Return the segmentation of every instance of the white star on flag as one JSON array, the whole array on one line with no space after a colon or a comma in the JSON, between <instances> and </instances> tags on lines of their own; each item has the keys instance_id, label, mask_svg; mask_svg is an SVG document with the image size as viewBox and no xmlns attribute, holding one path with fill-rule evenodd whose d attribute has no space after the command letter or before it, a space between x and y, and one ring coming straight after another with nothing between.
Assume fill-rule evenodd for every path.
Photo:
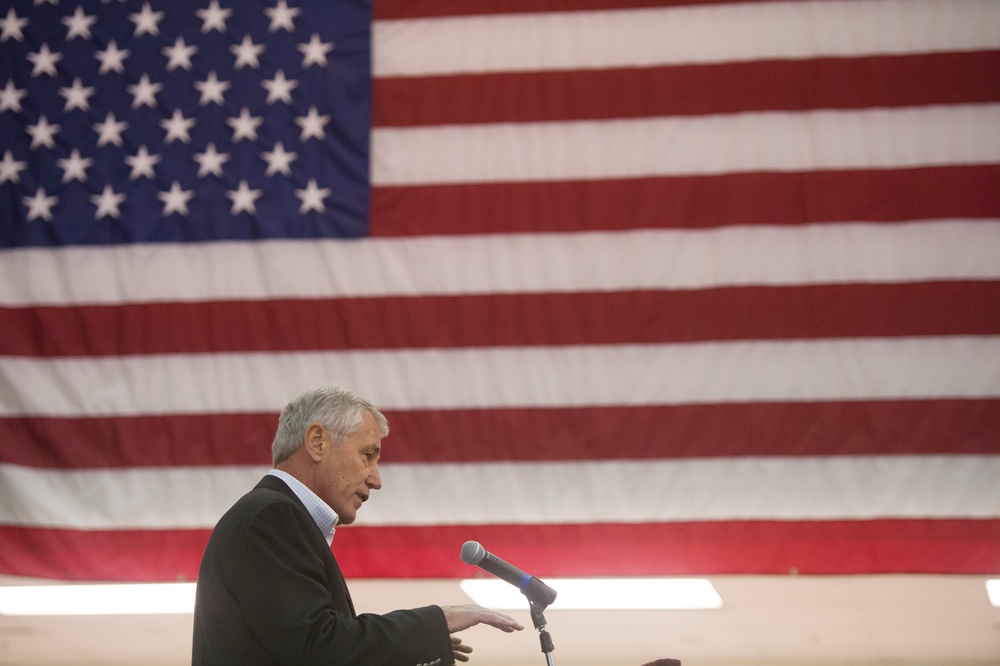
<instances>
[{"instance_id":1,"label":"white star on flag","mask_svg":"<svg viewBox=\"0 0 1000 666\"><path fill-rule=\"evenodd\" d=\"M333 49L333 43L323 43L318 34L314 33L311 37L308 43L297 45L298 50L303 53L303 58L302 67L308 67L314 65L325 67L328 63L326 55Z\"/></svg>"},{"instance_id":2,"label":"white star on flag","mask_svg":"<svg viewBox=\"0 0 1000 666\"><path fill-rule=\"evenodd\" d=\"M0 19L0 43L5 42L11 38L17 41L23 41L23 36L22 29L28 25L28 19L18 17L13 8L10 8L5 18Z\"/></svg>"},{"instance_id":3,"label":"white star on flag","mask_svg":"<svg viewBox=\"0 0 1000 666\"><path fill-rule=\"evenodd\" d=\"M64 57L60 52L53 53L47 44L43 43L37 52L29 53L26 57L33 64L32 77L37 77L42 74L53 76L57 76L57 71L55 65Z\"/></svg>"},{"instance_id":4,"label":"white star on flag","mask_svg":"<svg viewBox=\"0 0 1000 666\"><path fill-rule=\"evenodd\" d=\"M310 107L307 115L303 117L299 117L295 118L295 122L301 127L301 133L300 140L304 141L309 138L316 138L321 140L325 138L324 126L330 121L330 115L319 115L316 107Z\"/></svg>"},{"instance_id":5,"label":"white star on flag","mask_svg":"<svg viewBox=\"0 0 1000 666\"><path fill-rule=\"evenodd\" d=\"M322 200L331 194L330 188L318 188L316 181L310 178L305 189L295 189L296 196L301 200L300 213L305 213L310 210L314 210L318 212L325 212L325 205Z\"/></svg>"},{"instance_id":6,"label":"white star on flag","mask_svg":"<svg viewBox=\"0 0 1000 666\"><path fill-rule=\"evenodd\" d=\"M110 144L121 146L123 142L120 134L127 129L128 123L125 121L117 121L113 113L109 112L102 123L97 123L93 125L94 130L98 132L99 136L97 142L98 147Z\"/></svg>"},{"instance_id":7,"label":"white star on flag","mask_svg":"<svg viewBox=\"0 0 1000 666\"><path fill-rule=\"evenodd\" d=\"M235 69L242 69L245 65L255 69L259 67L259 57L266 48L262 45L255 45L249 35L245 35L241 43L230 47L230 51L236 56Z\"/></svg>"},{"instance_id":8,"label":"white star on flag","mask_svg":"<svg viewBox=\"0 0 1000 666\"><path fill-rule=\"evenodd\" d=\"M248 108L245 107L241 109L239 117L227 119L227 123L233 128L233 141L237 142L242 139L248 139L254 141L257 139L257 129L263 122L262 118L251 116Z\"/></svg>"},{"instance_id":9,"label":"white star on flag","mask_svg":"<svg viewBox=\"0 0 1000 666\"><path fill-rule=\"evenodd\" d=\"M301 13L301 9L288 7L286 0L278 0L276 7L264 9L265 13L271 20L269 31L274 32L283 29L293 33L294 27L293 20Z\"/></svg>"},{"instance_id":10,"label":"white star on flag","mask_svg":"<svg viewBox=\"0 0 1000 666\"><path fill-rule=\"evenodd\" d=\"M62 22L68 29L66 36L67 41L79 37L89 40L92 38L90 28L97 20L97 16L88 16L84 14L83 8L78 6L72 16L63 17Z\"/></svg>"},{"instance_id":11,"label":"white star on flag","mask_svg":"<svg viewBox=\"0 0 1000 666\"><path fill-rule=\"evenodd\" d=\"M199 9L194 13L204 22L200 32L207 33L216 30L222 33L226 32L226 27L225 22L234 12L230 9L221 9L218 0L212 0L207 9Z\"/></svg>"},{"instance_id":12,"label":"white star on flag","mask_svg":"<svg viewBox=\"0 0 1000 666\"><path fill-rule=\"evenodd\" d=\"M36 124L27 126L26 131L32 138L30 149L34 149L40 146L51 148L55 148L54 136L61 128L59 124L50 124L46 117L42 114Z\"/></svg>"},{"instance_id":13,"label":"white star on flag","mask_svg":"<svg viewBox=\"0 0 1000 666\"><path fill-rule=\"evenodd\" d=\"M215 71L211 71L205 81L198 81L194 83L194 86L200 93L199 105L204 106L210 103L215 103L221 105L224 103L224 93L231 87L231 83L227 81L220 81Z\"/></svg>"},{"instance_id":14,"label":"white star on flag","mask_svg":"<svg viewBox=\"0 0 1000 666\"><path fill-rule=\"evenodd\" d=\"M143 5L141 12L129 14L129 18L136 26L133 36L138 37L147 34L155 36L159 36L159 28L158 23L164 18L164 12L153 12L148 2Z\"/></svg>"},{"instance_id":15,"label":"white star on flag","mask_svg":"<svg viewBox=\"0 0 1000 666\"><path fill-rule=\"evenodd\" d=\"M21 112L21 101L27 93L27 90L16 88L13 80L8 80L3 90L0 90L0 112L11 110L17 113Z\"/></svg>"},{"instance_id":16,"label":"white star on flag","mask_svg":"<svg viewBox=\"0 0 1000 666\"><path fill-rule=\"evenodd\" d=\"M170 119L160 121L160 125L166 130L165 142L169 143L176 140L186 143L190 143L190 130L196 123L195 119L191 118L185 118L180 109L175 109Z\"/></svg>"},{"instance_id":17,"label":"white star on flag","mask_svg":"<svg viewBox=\"0 0 1000 666\"><path fill-rule=\"evenodd\" d=\"M89 98L96 92L94 87L83 86L81 79L77 77L74 80L72 86L60 88L59 93L66 99L64 113L74 109L79 109L85 111L90 111Z\"/></svg>"},{"instance_id":18,"label":"white star on flag","mask_svg":"<svg viewBox=\"0 0 1000 666\"><path fill-rule=\"evenodd\" d=\"M124 73L124 61L130 54L130 49L119 49L115 40L111 40L106 49L95 51L95 56L101 63L99 73L104 74L113 71L119 73Z\"/></svg>"},{"instance_id":19,"label":"white star on flag","mask_svg":"<svg viewBox=\"0 0 1000 666\"><path fill-rule=\"evenodd\" d=\"M120 206L126 198L124 194L114 192L111 184L105 186L100 195L94 195L90 197L91 202L95 204L97 208L95 215L95 219L99 219L106 216L111 217L116 219L120 218Z\"/></svg>"},{"instance_id":20,"label":"white star on flag","mask_svg":"<svg viewBox=\"0 0 1000 666\"><path fill-rule=\"evenodd\" d=\"M7 182L19 183L20 179L19 172L23 170L26 166L26 162L15 160L11 151L6 150L3 158L0 162L0 184Z\"/></svg>"},{"instance_id":21,"label":"white star on flag","mask_svg":"<svg viewBox=\"0 0 1000 666\"><path fill-rule=\"evenodd\" d=\"M291 92L298 86L298 82L293 80L288 80L282 70L278 70L273 79L262 81L262 86L269 91L266 101L269 105L278 100L288 104L292 102Z\"/></svg>"},{"instance_id":22,"label":"white star on flag","mask_svg":"<svg viewBox=\"0 0 1000 666\"><path fill-rule=\"evenodd\" d=\"M290 166L297 156L296 152L287 152L281 142L277 142L273 151L263 151L261 155L268 165L266 171L266 175L270 176L279 173L288 176L291 172Z\"/></svg>"},{"instance_id":23,"label":"white star on flag","mask_svg":"<svg viewBox=\"0 0 1000 666\"><path fill-rule=\"evenodd\" d=\"M173 181L170 190L166 192L161 192L157 194L158 198L164 203L163 213L165 216L174 213L178 213L185 216L188 214L188 203L194 195L193 191L182 189L179 181Z\"/></svg>"},{"instance_id":24,"label":"white star on flag","mask_svg":"<svg viewBox=\"0 0 1000 666\"><path fill-rule=\"evenodd\" d=\"M29 220L41 218L47 221L52 221L52 216L51 209L58 201L57 197L53 196L48 196L40 186L32 197L24 197L23 202L28 206L27 219Z\"/></svg>"},{"instance_id":25,"label":"white star on flag","mask_svg":"<svg viewBox=\"0 0 1000 666\"><path fill-rule=\"evenodd\" d=\"M82 158L78 149L74 148L71 153L69 158L62 158L57 160L57 164L64 170L62 181L64 184L74 180L82 182L86 182L86 169L90 167L93 163L92 158Z\"/></svg>"},{"instance_id":26,"label":"white star on flag","mask_svg":"<svg viewBox=\"0 0 1000 666\"><path fill-rule=\"evenodd\" d=\"M166 67L167 71L172 71L179 68L189 71L192 67L191 57L197 52L198 48L193 45L187 45L182 37L177 37L173 46L163 48L162 53L169 58Z\"/></svg>"},{"instance_id":27,"label":"white star on flag","mask_svg":"<svg viewBox=\"0 0 1000 666\"><path fill-rule=\"evenodd\" d=\"M157 155L151 155L145 145L141 145L135 155L125 157L125 162L131 167L130 180L136 180L141 177L145 177L152 180L155 176L154 171L154 167L162 158Z\"/></svg>"},{"instance_id":28,"label":"white star on flag","mask_svg":"<svg viewBox=\"0 0 1000 666\"><path fill-rule=\"evenodd\" d=\"M199 164L198 177L203 177L210 174L221 177L223 173L222 165L229 160L229 156L224 153L218 153L214 143L209 143L204 153L196 153L192 158Z\"/></svg>"},{"instance_id":29,"label":"white star on flag","mask_svg":"<svg viewBox=\"0 0 1000 666\"><path fill-rule=\"evenodd\" d=\"M255 202L262 194L262 190L258 189L250 189L246 180L241 180L237 190L233 190L227 191L227 195L232 201L231 213L234 215L240 212L247 212L254 215L256 212Z\"/></svg>"},{"instance_id":30,"label":"white star on flag","mask_svg":"<svg viewBox=\"0 0 1000 666\"><path fill-rule=\"evenodd\" d=\"M134 98L131 107L135 109L145 106L155 108L157 104L155 96L163 89L162 83L152 83L147 73L141 75L138 83L126 87L126 89Z\"/></svg>"}]
</instances>

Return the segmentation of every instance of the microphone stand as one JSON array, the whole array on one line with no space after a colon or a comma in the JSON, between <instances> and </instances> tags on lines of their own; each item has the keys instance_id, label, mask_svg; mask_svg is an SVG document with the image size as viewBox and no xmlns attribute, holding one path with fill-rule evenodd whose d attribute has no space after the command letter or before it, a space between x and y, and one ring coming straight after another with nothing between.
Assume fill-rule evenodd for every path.
<instances>
[{"instance_id":1,"label":"microphone stand","mask_svg":"<svg viewBox=\"0 0 1000 666\"><path fill-rule=\"evenodd\" d=\"M554 666L552 654L554 647L550 634L546 629L546 621L543 614L544 607L537 604L533 601L529 599L529 605L532 621L534 626L539 632L539 636L541 647L541 651L546 655L547 666Z\"/></svg>"}]
</instances>

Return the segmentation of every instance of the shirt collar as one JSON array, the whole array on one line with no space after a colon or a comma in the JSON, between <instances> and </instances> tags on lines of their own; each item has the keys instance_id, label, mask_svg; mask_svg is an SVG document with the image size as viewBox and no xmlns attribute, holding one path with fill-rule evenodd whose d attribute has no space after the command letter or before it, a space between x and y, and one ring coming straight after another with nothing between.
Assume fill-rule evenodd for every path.
<instances>
[{"instance_id":1,"label":"shirt collar","mask_svg":"<svg viewBox=\"0 0 1000 666\"><path fill-rule=\"evenodd\" d=\"M329 545L331 545L339 518L334 510L309 488L295 477L279 469L270 469L268 475L275 476L284 481L303 504L321 532Z\"/></svg>"}]
</instances>

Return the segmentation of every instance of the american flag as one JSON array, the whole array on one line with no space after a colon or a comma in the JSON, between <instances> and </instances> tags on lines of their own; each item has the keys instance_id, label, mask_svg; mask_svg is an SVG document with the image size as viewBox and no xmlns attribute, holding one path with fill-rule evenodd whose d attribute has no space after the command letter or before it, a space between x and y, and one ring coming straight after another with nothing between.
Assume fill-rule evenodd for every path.
<instances>
[{"instance_id":1,"label":"american flag","mask_svg":"<svg viewBox=\"0 0 1000 666\"><path fill-rule=\"evenodd\" d=\"M266 471L280 406L305 386L338 382L374 401L390 419L381 489L333 549L353 577L453 577L469 575L457 554L472 539L544 576L748 573L994 573L1000 569L1000 4L992 0L827 0L774 2L694 0L319 0L56 2L3 2L0 26L0 573L56 578L114 580L192 580L214 521Z\"/></svg>"}]
</instances>

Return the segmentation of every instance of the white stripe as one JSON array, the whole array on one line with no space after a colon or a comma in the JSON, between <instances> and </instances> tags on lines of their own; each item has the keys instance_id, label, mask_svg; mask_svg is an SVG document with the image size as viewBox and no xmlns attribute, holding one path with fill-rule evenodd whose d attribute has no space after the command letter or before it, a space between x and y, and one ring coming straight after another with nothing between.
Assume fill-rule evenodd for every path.
<instances>
[{"instance_id":1,"label":"white stripe","mask_svg":"<svg viewBox=\"0 0 1000 666\"><path fill-rule=\"evenodd\" d=\"M1000 220L952 220L893 224L843 224L792 226L725 227L705 230L643 230L615 233L541 234L328 241L285 241L175 245L135 245L98 248L22 249L0 252L0 304L9 306L243 299L360 297L705 288L720 286L985 279L1000 278Z\"/></svg>"},{"instance_id":2,"label":"white stripe","mask_svg":"<svg viewBox=\"0 0 1000 666\"><path fill-rule=\"evenodd\" d=\"M63 470L36 469L9 464L0 464L0 500L4 510L0 514L0 524L89 529L192 529L212 527L225 510L253 487L267 471L269 467L181 467Z\"/></svg>"},{"instance_id":3,"label":"white stripe","mask_svg":"<svg viewBox=\"0 0 1000 666\"><path fill-rule=\"evenodd\" d=\"M917 107L869 110L747 113L689 117L664 117L602 121L486 124L373 129L371 179L374 186L455 183L605 179L631 177L771 171L886 168L1000 162L1000 104Z\"/></svg>"},{"instance_id":4,"label":"white stripe","mask_svg":"<svg viewBox=\"0 0 1000 666\"><path fill-rule=\"evenodd\" d=\"M359 515L359 525L615 523L699 520L821 520L891 518L1000 518L1000 496L995 487L1000 474L1000 456L865 456L812 458L757 458L539 463L419 464L382 465L383 489L375 493ZM236 499L255 485L267 468L245 467L90 470L40 470L0 464L0 497L5 508L0 524L91 529L129 529L210 528Z\"/></svg>"},{"instance_id":5,"label":"white stripe","mask_svg":"<svg viewBox=\"0 0 1000 666\"><path fill-rule=\"evenodd\" d=\"M376 495L361 517L363 524L380 525L526 523L603 523L702 520L818 520L905 517L1000 517L1000 494L995 486L1000 475L1000 456L873 456L867 457L797 458L744 458L553 463L503 463L452 465L385 465L381 475L385 488Z\"/></svg>"},{"instance_id":6,"label":"white stripe","mask_svg":"<svg viewBox=\"0 0 1000 666\"><path fill-rule=\"evenodd\" d=\"M333 382L349 386L385 409L425 409L675 404L730 402L1000 397L1000 336L958 337L941 337L725 342L647 345L437 349L280 353L164 355L47 359L0 357L0 415L92 416L155 413L275 412L302 387Z\"/></svg>"},{"instance_id":7,"label":"white stripe","mask_svg":"<svg viewBox=\"0 0 1000 666\"><path fill-rule=\"evenodd\" d=\"M825 1L756 3L670 8L377 21L373 33L373 70L378 77L501 71L528 71L585 68L604 68L767 59L923 53L929 51L959 51L1000 47L1000 4L992 0L933 0Z\"/></svg>"}]
</instances>

